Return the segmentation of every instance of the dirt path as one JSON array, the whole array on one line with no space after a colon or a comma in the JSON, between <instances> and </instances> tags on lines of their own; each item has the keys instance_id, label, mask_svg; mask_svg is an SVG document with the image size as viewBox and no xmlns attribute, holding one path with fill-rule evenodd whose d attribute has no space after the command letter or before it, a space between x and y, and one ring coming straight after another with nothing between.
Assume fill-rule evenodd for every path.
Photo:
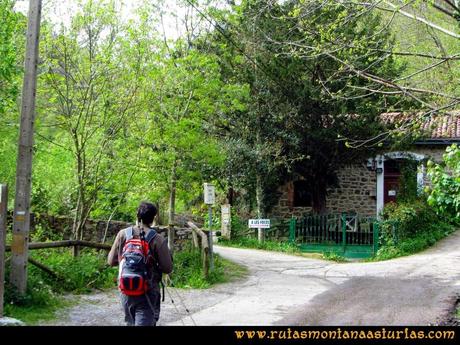
<instances>
[{"instance_id":1,"label":"dirt path","mask_svg":"<svg viewBox=\"0 0 460 345\"><path fill-rule=\"evenodd\" d=\"M180 290L180 295L193 317L193 322L186 312L174 288L169 290L176 303L172 304L168 294L162 306L160 325L295 325L424 325L435 324L444 318L454 299L460 292L460 230L429 250L413 256L375 263L337 263L263 251L221 247L215 246L215 251L226 258L248 267L250 273L246 279L205 290ZM80 296L80 302L75 306L60 312L58 320L46 324L61 325L122 325L123 321L116 291Z\"/></svg>"}]
</instances>

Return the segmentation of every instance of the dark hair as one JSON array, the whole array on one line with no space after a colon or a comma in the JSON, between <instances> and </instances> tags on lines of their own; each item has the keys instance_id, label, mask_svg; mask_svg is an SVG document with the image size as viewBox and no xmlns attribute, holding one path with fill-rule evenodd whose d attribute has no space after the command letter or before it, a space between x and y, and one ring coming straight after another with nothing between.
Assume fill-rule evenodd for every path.
<instances>
[{"instance_id":1,"label":"dark hair","mask_svg":"<svg viewBox=\"0 0 460 345\"><path fill-rule=\"evenodd\" d=\"M141 202L141 203L138 208L137 213L137 220L142 222L145 225L151 225L157 213L157 209L152 203L146 202Z\"/></svg>"}]
</instances>

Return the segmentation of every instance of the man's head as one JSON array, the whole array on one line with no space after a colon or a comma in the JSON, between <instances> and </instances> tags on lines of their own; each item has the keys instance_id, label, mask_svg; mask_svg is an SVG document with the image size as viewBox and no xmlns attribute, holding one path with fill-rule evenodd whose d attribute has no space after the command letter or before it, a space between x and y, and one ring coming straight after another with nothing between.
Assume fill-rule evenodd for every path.
<instances>
[{"instance_id":1,"label":"man's head","mask_svg":"<svg viewBox=\"0 0 460 345\"><path fill-rule=\"evenodd\" d=\"M152 203L146 202L141 202L141 203L138 208L137 213L137 218L138 222L142 222L145 225L149 226L152 224L155 217L157 213L157 209Z\"/></svg>"}]
</instances>

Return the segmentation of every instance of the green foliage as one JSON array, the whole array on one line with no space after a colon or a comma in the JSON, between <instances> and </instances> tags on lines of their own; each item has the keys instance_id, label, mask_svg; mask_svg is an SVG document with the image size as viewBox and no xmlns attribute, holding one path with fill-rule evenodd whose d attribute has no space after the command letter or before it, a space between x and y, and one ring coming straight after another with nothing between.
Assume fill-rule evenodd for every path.
<instances>
[{"instance_id":1,"label":"green foliage","mask_svg":"<svg viewBox=\"0 0 460 345\"><path fill-rule=\"evenodd\" d=\"M18 318L28 323L33 323L39 320L54 318L54 312L69 304L62 297L62 293L68 292L79 293L88 292L95 288L106 288L115 286L115 281L118 269L107 267L105 252L102 256L90 251L83 251L78 259L74 259L70 250L51 249L31 252L32 258L45 265L57 274L58 281L47 273L32 265L28 266L28 276L27 291L25 296L19 296L11 286L7 283L5 294L5 315ZM7 265L6 277L9 277L9 265Z\"/></svg>"},{"instance_id":2,"label":"green foliage","mask_svg":"<svg viewBox=\"0 0 460 345\"><path fill-rule=\"evenodd\" d=\"M385 25L379 15L372 11L360 12L355 6L329 1L318 6L316 1L305 1L269 2L253 0L243 2L231 11L214 11L220 22L225 20L225 37L215 34L213 47L219 56L223 72L222 76L227 80L237 80L249 86L249 96L246 110L227 113L220 119L227 131L224 143L228 158L223 175L231 185L250 194L250 205L257 203L258 212L262 215L267 212L277 199L277 187L285 181L302 176L310 185L315 210L320 211L324 209L327 189L337 185L336 171L340 166L370 155L370 148L353 149L347 148L344 141L336 138L367 138L378 134L381 129L375 117L400 100L398 96L368 91L382 88L371 79L352 72L358 70L390 80L403 72L405 66L383 52L391 49L392 38L388 31L381 29ZM238 49L228 43L227 36L238 43Z\"/></svg>"},{"instance_id":3,"label":"green foliage","mask_svg":"<svg viewBox=\"0 0 460 345\"><path fill-rule=\"evenodd\" d=\"M347 262L347 259L340 255L334 252L330 251L331 252L325 252L322 254L324 259L327 260L329 260L341 263L342 262Z\"/></svg>"},{"instance_id":4,"label":"green foliage","mask_svg":"<svg viewBox=\"0 0 460 345\"><path fill-rule=\"evenodd\" d=\"M414 202L419 198L418 194L417 175L417 162L410 160L405 160L401 167L401 174L399 182L400 189L398 193L397 198L398 203L408 203L414 201Z\"/></svg>"},{"instance_id":5,"label":"green foliage","mask_svg":"<svg viewBox=\"0 0 460 345\"><path fill-rule=\"evenodd\" d=\"M398 242L415 236L420 233L426 232L430 230L432 226L436 226L441 220L433 208L429 206L425 200L421 199L416 201L412 201L407 203L390 203L386 205L382 213L382 221L380 229L380 236L384 243L398 243Z\"/></svg>"},{"instance_id":6,"label":"green foliage","mask_svg":"<svg viewBox=\"0 0 460 345\"><path fill-rule=\"evenodd\" d=\"M108 267L106 261L106 252L96 253L92 249L82 250L78 257L74 258L70 250L41 251L41 253L33 253L32 257L44 264L57 274L62 279L55 286L55 280L43 273L43 280L53 287L54 291L61 292L88 293L95 288L107 288L116 286L115 281L118 271L118 267Z\"/></svg>"},{"instance_id":7,"label":"green foliage","mask_svg":"<svg viewBox=\"0 0 460 345\"><path fill-rule=\"evenodd\" d=\"M415 253L434 245L437 241L445 237L454 231L455 227L450 223L448 219L441 217L423 200L418 200L407 203L403 203L397 204L391 203L384 208L380 225L380 248L374 260L384 260Z\"/></svg>"},{"instance_id":8,"label":"green foliage","mask_svg":"<svg viewBox=\"0 0 460 345\"><path fill-rule=\"evenodd\" d=\"M203 289L208 288L215 284L226 282L243 277L246 273L246 269L229 261L222 258L218 255L214 253L214 269L209 274L207 279L204 278L202 268L202 260L200 251L190 249L176 253L174 257L174 270L171 276L175 287L182 288L196 288Z\"/></svg>"},{"instance_id":9,"label":"green foliage","mask_svg":"<svg viewBox=\"0 0 460 345\"><path fill-rule=\"evenodd\" d=\"M16 100L18 93L19 85L18 78L20 71L18 64L18 39L17 35L20 30L20 22L21 16L13 11L14 1L10 0L0 0L0 80L0 118L4 115L7 110L10 110Z\"/></svg>"},{"instance_id":10,"label":"green foliage","mask_svg":"<svg viewBox=\"0 0 460 345\"><path fill-rule=\"evenodd\" d=\"M410 255L421 251L433 245L438 241L444 238L454 231L455 228L450 224L441 222L428 226L422 231L420 231L412 237L401 240L397 243L393 242L389 242L380 248L373 260L379 261L380 260L386 260L402 256Z\"/></svg>"},{"instance_id":11,"label":"green foliage","mask_svg":"<svg viewBox=\"0 0 460 345\"><path fill-rule=\"evenodd\" d=\"M427 187L428 199L428 203L435 208L438 214L451 220L460 221L460 148L454 144L446 149L446 152L443 156L443 160L444 164L436 164L432 162L428 162L428 175L431 180L431 186Z\"/></svg>"}]
</instances>

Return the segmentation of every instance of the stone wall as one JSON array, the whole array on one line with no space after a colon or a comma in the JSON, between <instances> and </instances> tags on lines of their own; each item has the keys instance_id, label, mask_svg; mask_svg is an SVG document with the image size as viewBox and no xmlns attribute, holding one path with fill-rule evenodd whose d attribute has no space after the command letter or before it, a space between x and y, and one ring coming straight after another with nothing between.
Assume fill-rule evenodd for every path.
<instances>
[{"instance_id":1,"label":"stone wall","mask_svg":"<svg viewBox=\"0 0 460 345\"><path fill-rule=\"evenodd\" d=\"M376 175L375 171L369 171L364 163L360 164L354 164L346 165L337 171L339 186L328 191L326 202L327 211L331 213L337 213L353 211L363 216L375 216L376 212Z\"/></svg>"},{"instance_id":2,"label":"stone wall","mask_svg":"<svg viewBox=\"0 0 460 345\"><path fill-rule=\"evenodd\" d=\"M280 195L278 202L273 208L271 212L268 215L269 218L274 219L287 219L293 217L302 217L303 215L312 211L312 207L293 207L293 189L294 187L292 181L284 185L279 187L278 191Z\"/></svg>"},{"instance_id":3,"label":"stone wall","mask_svg":"<svg viewBox=\"0 0 460 345\"><path fill-rule=\"evenodd\" d=\"M375 172L369 171L364 164L354 164L345 166L337 172L339 185L337 188L329 189L326 201L326 213L338 213L350 211L354 211L363 216L375 216L376 204L376 177ZM292 207L293 202L291 200L293 193L290 189L294 188L292 181L279 188L281 195L277 204L273 209L269 216L272 218L286 219L292 217L299 217L312 212L312 207Z\"/></svg>"},{"instance_id":4,"label":"stone wall","mask_svg":"<svg viewBox=\"0 0 460 345\"><path fill-rule=\"evenodd\" d=\"M31 231L32 235L38 231L40 227L48 230L59 239L71 239L71 231L73 219L67 217L44 215L31 215ZM102 242L107 226L107 221L89 220L86 223L84 233L84 240L96 242ZM177 251L184 249L187 243L191 243L192 239L192 233L191 229L183 227L175 227L174 250ZM108 226L106 239L105 243L111 244L119 230L126 228L134 224L132 223L117 221L111 221ZM168 236L166 227L159 227L159 232L166 240ZM10 222L12 221L11 216L9 218Z\"/></svg>"}]
</instances>

